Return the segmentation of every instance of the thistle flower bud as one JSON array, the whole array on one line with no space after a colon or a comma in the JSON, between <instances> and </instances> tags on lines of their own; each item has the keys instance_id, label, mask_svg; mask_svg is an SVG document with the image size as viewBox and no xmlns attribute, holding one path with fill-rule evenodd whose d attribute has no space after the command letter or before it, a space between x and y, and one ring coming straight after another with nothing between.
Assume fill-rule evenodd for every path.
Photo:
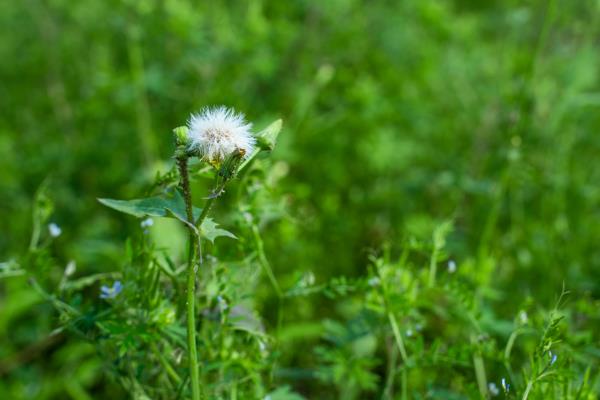
<instances>
[{"instance_id":1,"label":"thistle flower bud","mask_svg":"<svg viewBox=\"0 0 600 400\"><path fill-rule=\"evenodd\" d=\"M174 136L175 134L176 143L178 146L182 146L186 147L190 145L190 140L188 132L188 127L184 126L179 127L173 129Z\"/></svg>"},{"instance_id":2,"label":"thistle flower bud","mask_svg":"<svg viewBox=\"0 0 600 400\"><path fill-rule=\"evenodd\" d=\"M257 135L257 141L259 145L263 150L267 150L272 151L275 147L278 136L282 126L282 120L280 119L270 125L265 129L258 134Z\"/></svg>"}]
</instances>

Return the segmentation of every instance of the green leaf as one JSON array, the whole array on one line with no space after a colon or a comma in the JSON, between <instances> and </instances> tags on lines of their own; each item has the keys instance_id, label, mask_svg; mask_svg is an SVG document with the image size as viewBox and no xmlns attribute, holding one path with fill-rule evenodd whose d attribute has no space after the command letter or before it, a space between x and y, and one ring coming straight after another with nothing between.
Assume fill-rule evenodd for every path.
<instances>
[{"instance_id":1,"label":"green leaf","mask_svg":"<svg viewBox=\"0 0 600 400\"><path fill-rule=\"evenodd\" d=\"M202 223L200 228L200 232L203 238L207 239L214 243L214 240L218 237L229 237L234 239L238 239L234 234L228 231L223 229L217 228L218 224L214 222L214 220L210 218L206 218Z\"/></svg>"},{"instance_id":2,"label":"green leaf","mask_svg":"<svg viewBox=\"0 0 600 400\"><path fill-rule=\"evenodd\" d=\"M305 398L298 394L290 390L289 386L282 386L273 391L274 392L269 393L267 397L272 400L304 400Z\"/></svg>"},{"instance_id":3,"label":"green leaf","mask_svg":"<svg viewBox=\"0 0 600 400\"><path fill-rule=\"evenodd\" d=\"M162 197L158 196L140 199L127 200L105 199L99 198L98 201L104 205L118 211L138 217L150 216L155 217L173 217L171 213L181 219L186 220L186 216L185 203L183 198L179 192L175 191L172 197ZM195 207L193 209L194 219L198 218L202 210Z\"/></svg>"}]
</instances>

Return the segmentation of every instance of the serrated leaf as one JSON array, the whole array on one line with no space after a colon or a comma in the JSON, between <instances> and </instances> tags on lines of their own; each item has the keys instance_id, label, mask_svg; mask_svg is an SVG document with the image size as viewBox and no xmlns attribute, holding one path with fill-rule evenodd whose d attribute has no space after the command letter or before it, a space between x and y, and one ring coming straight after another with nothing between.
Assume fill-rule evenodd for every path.
<instances>
[{"instance_id":1,"label":"serrated leaf","mask_svg":"<svg viewBox=\"0 0 600 400\"><path fill-rule=\"evenodd\" d=\"M200 228L200 232L202 237L207 239L214 243L214 240L218 237L229 237L234 239L238 239L234 234L226 230L216 227L219 225L211 218L206 218L202 223Z\"/></svg>"},{"instance_id":2,"label":"serrated leaf","mask_svg":"<svg viewBox=\"0 0 600 400\"><path fill-rule=\"evenodd\" d=\"M140 199L127 200L105 199L99 198L98 201L108 207L121 212L138 217L150 216L155 217L172 217L175 215L181 219L186 219L185 201L179 192L175 191L172 197L165 197L159 196ZM198 218L202 210L195 207L193 209L194 219Z\"/></svg>"}]
</instances>

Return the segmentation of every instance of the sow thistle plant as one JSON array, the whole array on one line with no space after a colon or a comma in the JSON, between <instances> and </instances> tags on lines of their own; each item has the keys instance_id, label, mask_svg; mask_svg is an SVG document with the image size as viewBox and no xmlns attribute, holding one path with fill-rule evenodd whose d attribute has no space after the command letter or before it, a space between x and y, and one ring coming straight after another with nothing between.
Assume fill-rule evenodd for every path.
<instances>
[{"instance_id":1,"label":"sow thistle plant","mask_svg":"<svg viewBox=\"0 0 600 400\"><path fill-rule=\"evenodd\" d=\"M188 243L185 290L180 295L185 295L186 345L191 399L206 398L208 391L202 387L197 346L198 324L198 296L196 283L200 273L207 263L208 256L203 249L206 241L212 242L219 237L237 238L234 234L219 227L209 215L213 205L223 194L228 184L250 165L260 152L273 150L281 127L281 120L276 121L256 135L251 134L252 124L247 122L244 115L226 107L204 108L200 113L192 115L186 125L174 129L176 174L170 174L171 179L176 177L179 184L162 195L132 200L98 199L101 203L118 211L145 219L141 223L142 228L149 228L152 224L152 218L174 218L184 225L188 232ZM204 195L202 208L195 207L192 200L191 169L202 170L206 165L213 178L212 190ZM151 346L172 382L178 386L179 395L186 385L187 378L182 378L152 342ZM114 300L128 283L125 278L109 286L102 286L102 299ZM216 302L218 311L226 312L228 308L227 302L220 294L208 301ZM148 244L142 244L143 248L136 251L143 257L152 257L152 251ZM151 286L148 290L152 292L152 287L157 285L157 271L148 280ZM128 384L132 392L143 393L143 386ZM166 273L176 280L175 265ZM206 318L214 318L209 310L204 310ZM166 178L159 185L171 180ZM264 343L260 342L260 347L264 348ZM180 286L175 281L174 287ZM161 300L153 299L155 303Z\"/></svg>"},{"instance_id":2,"label":"sow thistle plant","mask_svg":"<svg viewBox=\"0 0 600 400\"><path fill-rule=\"evenodd\" d=\"M112 209L137 217L138 233L129 238L117 267L101 264L94 275L82 275L90 266L75 259L58 268L52 242L69 240L69 226L51 218L54 209L46 181L36 193L31 240L25 257L0 264L0 278L26 276L37 291L57 310L62 325L52 335L74 334L90 342L110 375L135 399L247 399L296 400L304 398L276 382L289 378L299 386L310 379L306 398L381 399L448 398L593 399L599 375L590 355L580 352L569 354L580 339L564 332L581 317L562 311L566 290L552 311L534 307L533 300L510 312L513 322L496 313L491 305L499 297L489 284L495 272L476 257L463 258L451 253L453 225L449 220L432 226L429 238L406 237L396 253L391 244L372 254L363 276L350 278L339 276L323 283L310 271L293 271L295 284L280 285L270 266L259 226L283 213L278 202L270 197L269 189L277 180L280 164L271 165L258 156L274 149L282 122L277 120L256 135L243 115L223 107L205 109L191 116L186 126L175 128L172 167L165 174L158 174L145 197L131 200L98 199ZM277 300L275 340L271 338L253 306L265 301L256 289L259 278L268 283L269 300ZM317 300L330 302L335 312L307 328L304 320L293 313L296 305ZM215 202L226 206L222 225L235 225L234 233L222 228L213 218ZM185 247L179 251L160 245L158 239L171 235ZM308 333L296 342L304 354L300 358L286 342L295 332ZM194 193L201 178L211 182L202 192ZM571 375L585 366L582 379ZM176 226L175 233L163 228Z\"/></svg>"}]
</instances>

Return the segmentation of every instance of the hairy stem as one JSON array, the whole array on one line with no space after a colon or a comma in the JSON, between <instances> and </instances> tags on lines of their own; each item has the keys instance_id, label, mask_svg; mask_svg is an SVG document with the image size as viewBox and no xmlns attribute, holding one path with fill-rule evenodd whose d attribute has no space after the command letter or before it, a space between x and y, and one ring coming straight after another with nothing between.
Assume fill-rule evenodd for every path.
<instances>
[{"instance_id":1,"label":"hairy stem","mask_svg":"<svg viewBox=\"0 0 600 400\"><path fill-rule=\"evenodd\" d=\"M187 288L187 325L188 353L190 374L190 378L192 389L192 400L200 400L200 388L196 339L195 306L195 291L196 267L195 261L196 247L195 233L192 227L188 227L189 231L189 242ZM194 224L193 217L192 203L189 180L189 175L187 163L187 157L181 157L177 159L177 163L181 179L181 186L186 208L186 216L189 223Z\"/></svg>"},{"instance_id":2,"label":"hairy stem","mask_svg":"<svg viewBox=\"0 0 600 400\"><path fill-rule=\"evenodd\" d=\"M205 204L199 217L195 222L196 223L192 222L197 228L199 233L201 230L201 225L204 220L207 216L210 209L215 198L209 198ZM202 252L201 243L199 240L198 249L198 262L200 266L203 264L203 257Z\"/></svg>"}]
</instances>

